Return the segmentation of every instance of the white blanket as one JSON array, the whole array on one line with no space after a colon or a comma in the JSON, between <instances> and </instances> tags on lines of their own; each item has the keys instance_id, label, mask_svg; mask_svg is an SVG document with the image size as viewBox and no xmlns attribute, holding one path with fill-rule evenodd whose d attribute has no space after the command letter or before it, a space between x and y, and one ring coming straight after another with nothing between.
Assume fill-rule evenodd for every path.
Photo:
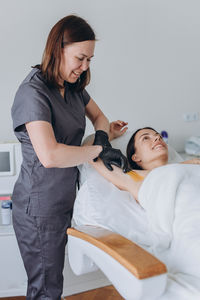
<instances>
[{"instance_id":1,"label":"white blanket","mask_svg":"<svg viewBox=\"0 0 200 300\"><path fill-rule=\"evenodd\" d=\"M129 193L121 191L107 181L90 166L86 164L81 167L81 174L83 178L81 188L78 193L74 208L74 220L77 225L91 225L102 226L120 234L139 244L154 254L164 262L165 262L169 271L167 288L165 293L159 300L200 300L200 165L188 165L176 164L164 166L153 170L145 179L141 187L139 194L139 200L142 206L138 205Z\"/></svg>"},{"instance_id":2,"label":"white blanket","mask_svg":"<svg viewBox=\"0 0 200 300\"><path fill-rule=\"evenodd\" d=\"M152 240L150 250L159 258L166 263L169 273L169 283L168 293L172 293L172 289L178 293L173 299L200 299L200 165L189 165L175 164L169 165L155 169L146 177L141 187L139 194L139 201L145 210L147 215L148 223L148 227L151 233ZM165 299L172 299L172 295L171 297Z\"/></svg>"}]
</instances>

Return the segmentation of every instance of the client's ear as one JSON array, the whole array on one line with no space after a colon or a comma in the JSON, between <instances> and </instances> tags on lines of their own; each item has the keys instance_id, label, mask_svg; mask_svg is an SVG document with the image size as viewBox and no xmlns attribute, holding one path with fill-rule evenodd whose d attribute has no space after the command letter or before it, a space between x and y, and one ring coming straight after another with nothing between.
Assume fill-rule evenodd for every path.
<instances>
[{"instance_id":1,"label":"client's ear","mask_svg":"<svg viewBox=\"0 0 200 300\"><path fill-rule=\"evenodd\" d=\"M138 158L136 154L133 154L131 158L134 162L139 163L137 162L141 162L141 159Z\"/></svg>"}]
</instances>

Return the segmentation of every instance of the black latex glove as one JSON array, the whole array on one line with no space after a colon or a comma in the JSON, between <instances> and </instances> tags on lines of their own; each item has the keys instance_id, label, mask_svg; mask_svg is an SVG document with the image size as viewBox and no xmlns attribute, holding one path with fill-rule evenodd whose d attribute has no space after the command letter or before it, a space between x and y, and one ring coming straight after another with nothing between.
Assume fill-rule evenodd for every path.
<instances>
[{"instance_id":1,"label":"black latex glove","mask_svg":"<svg viewBox=\"0 0 200 300\"><path fill-rule=\"evenodd\" d=\"M112 147L109 141L109 139L108 135L105 131L101 130L97 130L95 134L95 138L93 144L94 145L101 145L103 147Z\"/></svg>"},{"instance_id":2,"label":"black latex glove","mask_svg":"<svg viewBox=\"0 0 200 300\"><path fill-rule=\"evenodd\" d=\"M99 155L99 158L101 158L104 164L108 170L112 171L113 169L112 165L114 165L122 169L124 173L127 172L128 168L128 163L127 159L122 153L119 149L115 149L110 147L105 147Z\"/></svg>"}]
</instances>

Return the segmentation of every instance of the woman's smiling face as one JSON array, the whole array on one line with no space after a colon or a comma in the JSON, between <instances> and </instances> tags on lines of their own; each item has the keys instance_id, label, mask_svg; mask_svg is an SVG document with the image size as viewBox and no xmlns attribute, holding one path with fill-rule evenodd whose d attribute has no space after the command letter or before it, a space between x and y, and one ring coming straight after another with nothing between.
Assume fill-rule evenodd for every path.
<instances>
[{"instance_id":1,"label":"woman's smiling face","mask_svg":"<svg viewBox=\"0 0 200 300\"><path fill-rule=\"evenodd\" d=\"M167 145L163 140L160 134L157 132L151 129L143 129L139 131L138 131L135 137L135 154L133 154L132 159L133 160L140 166L144 169L147 169L149 165L156 165L158 161L162 161L166 163L168 160L168 149Z\"/></svg>"},{"instance_id":2,"label":"woman's smiling face","mask_svg":"<svg viewBox=\"0 0 200 300\"><path fill-rule=\"evenodd\" d=\"M75 83L82 73L88 69L90 64L91 59L94 55L95 41L89 41L91 40L88 41L78 42L67 45L63 48L61 56L60 71L60 72L62 79L70 83Z\"/></svg>"}]
</instances>

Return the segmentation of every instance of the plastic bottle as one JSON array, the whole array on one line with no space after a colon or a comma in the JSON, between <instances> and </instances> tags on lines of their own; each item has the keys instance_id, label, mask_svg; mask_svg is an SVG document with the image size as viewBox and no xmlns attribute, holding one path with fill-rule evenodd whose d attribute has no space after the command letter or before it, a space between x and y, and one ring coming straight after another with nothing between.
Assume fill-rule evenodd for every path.
<instances>
[{"instance_id":1,"label":"plastic bottle","mask_svg":"<svg viewBox=\"0 0 200 300\"><path fill-rule=\"evenodd\" d=\"M167 131L161 131L161 135L166 144L168 144L168 135Z\"/></svg>"},{"instance_id":2,"label":"plastic bottle","mask_svg":"<svg viewBox=\"0 0 200 300\"><path fill-rule=\"evenodd\" d=\"M12 201L10 200L3 200L1 204L1 211L2 225L9 225L11 224L12 212Z\"/></svg>"}]
</instances>

